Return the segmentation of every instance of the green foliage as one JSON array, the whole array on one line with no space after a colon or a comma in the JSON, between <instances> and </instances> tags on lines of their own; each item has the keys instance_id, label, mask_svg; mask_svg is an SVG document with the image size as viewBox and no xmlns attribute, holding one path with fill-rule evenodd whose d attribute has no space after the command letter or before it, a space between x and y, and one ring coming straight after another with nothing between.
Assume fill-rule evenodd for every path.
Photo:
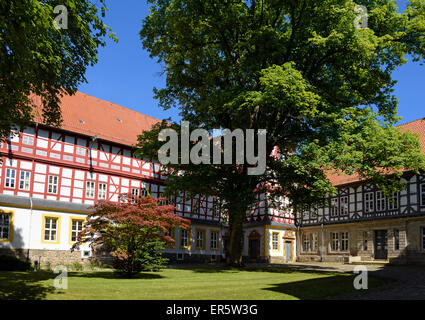
<instances>
[{"instance_id":1,"label":"green foliage","mask_svg":"<svg viewBox=\"0 0 425 320\"><path fill-rule=\"evenodd\" d=\"M77 271L81 271L83 270L83 266L82 264L78 262L73 262L71 266L72 270Z\"/></svg>"},{"instance_id":2,"label":"green foliage","mask_svg":"<svg viewBox=\"0 0 425 320\"><path fill-rule=\"evenodd\" d=\"M113 266L116 270L116 273L127 276L131 276L139 272L144 271L158 271L164 267L168 260L168 259L162 257L162 252L161 252L164 248L164 241L157 238L153 238L153 239L142 243L135 249L131 257L132 258L124 259L115 258L113 262Z\"/></svg>"},{"instance_id":3,"label":"green foliage","mask_svg":"<svg viewBox=\"0 0 425 320\"><path fill-rule=\"evenodd\" d=\"M400 13L394 0L354 1L342 0L296 0L281 1L269 0L253 1L151 0L151 12L145 19L140 33L143 45L158 62L163 63L167 86L154 89L155 96L164 109L177 106L183 119L191 122L192 126L209 130L216 128L267 129L267 172L261 176L246 176L247 166L203 165L169 166L170 176L167 180L167 193L183 191L217 196L223 200L225 213L229 214L231 234L230 245L236 256L240 255L241 225L247 208L256 201L256 193L265 191L257 187L271 181L279 185L270 196L288 195L292 206L297 210L316 203L335 190L328 178L330 173L358 175L388 192L402 188L399 179L402 169L418 171L424 168L425 160L417 137L408 132L400 133L394 126L400 119L397 115L398 102L393 93L392 71L406 63L408 54L415 61L423 61L425 50L425 0L410 0L405 11ZM158 150L154 130L150 133L144 132L139 138L141 149L138 155L150 157ZM356 15L354 9L357 3L368 8L368 29L355 28ZM281 158L270 156L275 145L279 150ZM172 175L180 170L181 175Z\"/></svg>"},{"instance_id":4,"label":"green foliage","mask_svg":"<svg viewBox=\"0 0 425 320\"><path fill-rule=\"evenodd\" d=\"M109 27L102 22L106 8L104 0L95 3L89 0L29 0L25 1L15 0L0 0L0 140L8 136L12 127L17 126L25 127L37 116L41 116L46 124L53 125L60 125L61 121L60 108L58 104L62 95L75 93L79 84L87 81L84 76L87 66L94 65L97 61L98 48L105 45L104 36L108 33L116 40ZM64 5L68 11L68 29L55 29L54 20L60 13L54 13L54 8L58 5ZM34 102L43 107L38 110L34 111Z\"/></svg>"},{"instance_id":5,"label":"green foliage","mask_svg":"<svg viewBox=\"0 0 425 320\"><path fill-rule=\"evenodd\" d=\"M31 270L31 263L28 261L24 261L17 258L13 256L4 255L0 255L0 270L3 271L27 271Z\"/></svg>"},{"instance_id":6,"label":"green foliage","mask_svg":"<svg viewBox=\"0 0 425 320\"><path fill-rule=\"evenodd\" d=\"M187 229L190 221L174 214L175 207L171 205L161 205L160 201L164 198L136 197L132 195L122 195L122 203L116 203L101 201L97 202L93 211L88 214L87 221L83 230L78 236L78 240L73 246L73 250L77 248L84 243L89 243L95 252L108 251L114 258L113 265L117 272L130 277L144 270L158 270L168 261L162 257L163 244L175 242L172 238L166 235L169 228L181 227Z\"/></svg>"}]
</instances>

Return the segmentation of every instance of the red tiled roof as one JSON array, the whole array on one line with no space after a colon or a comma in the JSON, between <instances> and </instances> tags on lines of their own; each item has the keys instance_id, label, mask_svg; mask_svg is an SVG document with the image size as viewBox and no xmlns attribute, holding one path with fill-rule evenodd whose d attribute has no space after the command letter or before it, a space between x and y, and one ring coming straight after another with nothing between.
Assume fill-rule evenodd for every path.
<instances>
[{"instance_id":1,"label":"red tiled roof","mask_svg":"<svg viewBox=\"0 0 425 320\"><path fill-rule=\"evenodd\" d=\"M85 94L78 91L74 96L64 96L61 101L61 107L63 122L61 128L67 130L91 136L97 136L98 138L107 140L126 145L132 145L137 143L137 135L141 134L143 130L149 130L151 126L160 120L110 102L105 101ZM37 97L35 99L37 105L41 105L41 99ZM39 115L36 122L41 122L41 118Z\"/></svg>"},{"instance_id":2,"label":"red tiled roof","mask_svg":"<svg viewBox=\"0 0 425 320\"><path fill-rule=\"evenodd\" d=\"M420 135L420 143L422 147L422 152L425 153L425 117L411 122L399 125L401 132L405 132L409 131L413 133L416 133ZM344 175L332 174L328 176L330 181L334 186L346 184L358 181L360 180L358 175L350 175L352 176Z\"/></svg>"}]
</instances>

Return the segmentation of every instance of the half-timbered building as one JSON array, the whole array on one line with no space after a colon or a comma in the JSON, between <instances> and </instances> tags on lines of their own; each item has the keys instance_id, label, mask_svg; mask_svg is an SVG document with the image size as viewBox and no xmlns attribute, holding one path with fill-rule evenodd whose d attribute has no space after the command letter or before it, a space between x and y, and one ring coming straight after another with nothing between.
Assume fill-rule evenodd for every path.
<instances>
[{"instance_id":1,"label":"half-timbered building","mask_svg":"<svg viewBox=\"0 0 425 320\"><path fill-rule=\"evenodd\" d=\"M82 246L79 251L69 251L78 233L82 230L89 208L99 200L120 201L120 195L124 193L146 196L160 197L164 190L165 175L161 172L161 165L137 158L134 154L137 135L151 127L158 120L137 112L78 92L75 96L64 96L61 103L63 123L60 128L44 126L39 116L35 124L26 128L16 128L7 141L0 144L1 165L0 170L0 254L12 254L44 264L53 264L88 261L93 254L89 246ZM176 201L176 214L192 220L190 231L176 229L170 231L176 243L166 248L165 252L172 260L191 261L219 261L224 257L227 238L227 226L216 210L214 197L187 198L184 192ZM259 196L258 205L248 211L244 227L243 254L247 259L278 262L295 260L296 247L294 218L288 205L275 209L267 205L264 196Z\"/></svg>"},{"instance_id":2,"label":"half-timbered building","mask_svg":"<svg viewBox=\"0 0 425 320\"><path fill-rule=\"evenodd\" d=\"M401 192L394 193L389 197L385 196L384 192L365 181L360 181L356 176L342 176L334 175L329 178L338 191L337 195L330 197L325 205L307 210L300 216L298 235L299 239L299 245L297 249L298 261L384 261L398 263L408 263L425 262L425 174L417 175L411 172L404 172L402 179L407 185ZM409 130L420 135L420 139L423 151L425 151L425 119L422 119L402 125L402 130Z\"/></svg>"}]
</instances>

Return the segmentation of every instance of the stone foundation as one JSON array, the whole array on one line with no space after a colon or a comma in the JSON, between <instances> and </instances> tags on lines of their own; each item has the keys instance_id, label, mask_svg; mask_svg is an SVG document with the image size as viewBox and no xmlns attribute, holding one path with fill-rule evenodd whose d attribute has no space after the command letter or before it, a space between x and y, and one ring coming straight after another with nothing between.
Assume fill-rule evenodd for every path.
<instances>
[{"instance_id":1,"label":"stone foundation","mask_svg":"<svg viewBox=\"0 0 425 320\"><path fill-rule=\"evenodd\" d=\"M0 255L4 255L13 256L19 259L24 261L29 259L33 265L36 260L38 262L41 268L46 268L53 267L57 265L69 265L75 263L79 263L83 265L91 263L94 260L90 258L82 258L80 251L76 251L72 252L69 250L49 250L29 249L31 250L23 249L10 249L0 248Z\"/></svg>"}]
</instances>

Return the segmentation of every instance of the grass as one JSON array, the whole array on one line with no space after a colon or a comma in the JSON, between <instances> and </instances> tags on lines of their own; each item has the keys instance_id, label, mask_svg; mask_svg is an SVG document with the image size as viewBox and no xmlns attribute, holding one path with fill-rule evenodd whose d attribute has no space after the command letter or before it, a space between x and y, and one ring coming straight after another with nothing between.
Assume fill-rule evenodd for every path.
<instances>
[{"instance_id":1,"label":"grass","mask_svg":"<svg viewBox=\"0 0 425 320\"><path fill-rule=\"evenodd\" d=\"M280 268L272 269L261 269L257 268L241 269L214 267L198 267L181 269L165 269L159 272L146 272L132 279L119 278L112 271L68 272L68 289L57 290L53 287L54 279L57 275L51 272L44 271L36 272L0 272L0 299L39 299L60 300L121 299L137 299L160 300L188 299L201 300L208 299L231 300L250 300L322 299L356 291L353 287L353 280L355 275L330 272L314 271L298 271ZM383 284L383 280L369 278L369 290Z\"/></svg>"}]
</instances>

